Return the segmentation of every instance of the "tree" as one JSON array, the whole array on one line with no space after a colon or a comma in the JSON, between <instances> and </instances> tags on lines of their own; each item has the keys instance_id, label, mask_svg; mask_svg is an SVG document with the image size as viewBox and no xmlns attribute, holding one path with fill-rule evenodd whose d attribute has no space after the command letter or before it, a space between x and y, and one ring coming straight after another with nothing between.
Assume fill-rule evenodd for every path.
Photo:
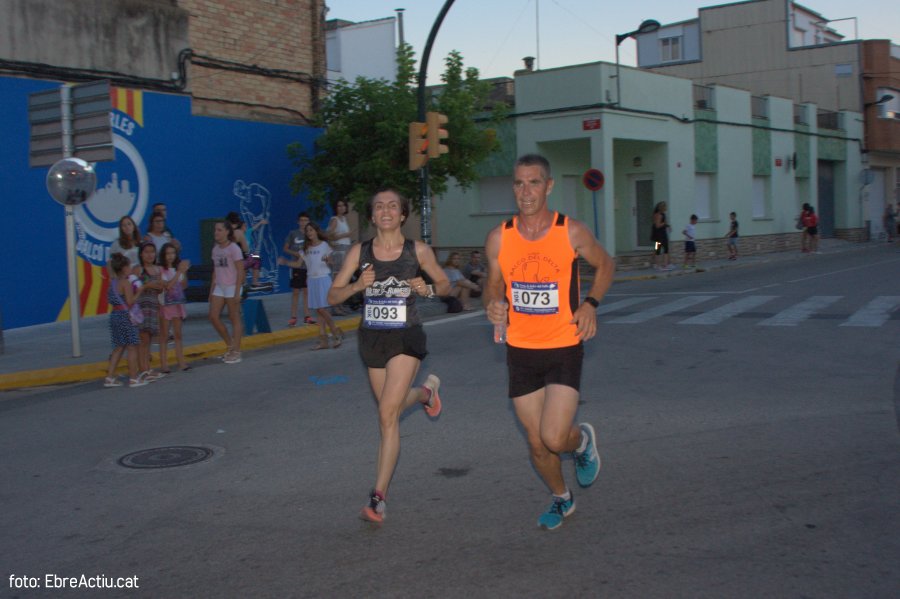
<instances>
[{"instance_id":1,"label":"tree","mask_svg":"<svg viewBox=\"0 0 900 599\"><path fill-rule=\"evenodd\" d=\"M408 123L417 120L417 85L412 47L405 43L397 51L397 79L393 82L358 77L352 84L341 80L334 86L315 119L315 125L324 129L311 154L299 143L288 145L288 155L298 169L290 181L293 193L308 192L308 197L321 217L325 212L325 205L338 198L345 198L358 210L362 210L369 197L379 188L390 187L412 199L416 210L420 210L418 172L408 171ZM484 111L491 88L490 83L479 80L477 68L464 69L461 55L454 50L445 60L446 70L441 78L444 85L434 89L427 100L428 108L448 115L449 153L429 162L429 182L432 192L439 195L446 191L450 176L462 187L468 187L477 180L476 165L499 147L491 125L506 116L505 106L498 106L477 124L474 119Z\"/></svg>"}]
</instances>

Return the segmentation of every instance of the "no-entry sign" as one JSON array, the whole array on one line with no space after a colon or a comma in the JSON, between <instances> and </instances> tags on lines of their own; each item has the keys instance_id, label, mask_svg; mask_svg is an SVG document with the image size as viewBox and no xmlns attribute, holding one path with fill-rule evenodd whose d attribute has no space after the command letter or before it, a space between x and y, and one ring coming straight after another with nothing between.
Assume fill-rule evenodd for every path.
<instances>
[{"instance_id":1,"label":"no-entry sign","mask_svg":"<svg viewBox=\"0 0 900 599\"><path fill-rule=\"evenodd\" d=\"M582 180L583 183L586 188L591 191L597 191L603 188L605 179L603 173L597 169L589 169L584 174Z\"/></svg>"}]
</instances>

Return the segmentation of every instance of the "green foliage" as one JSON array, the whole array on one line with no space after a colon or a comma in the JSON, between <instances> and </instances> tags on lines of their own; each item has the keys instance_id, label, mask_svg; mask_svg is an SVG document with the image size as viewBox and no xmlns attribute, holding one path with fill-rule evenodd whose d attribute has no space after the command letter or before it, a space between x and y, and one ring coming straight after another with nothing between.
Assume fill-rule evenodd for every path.
<instances>
[{"instance_id":1,"label":"green foliage","mask_svg":"<svg viewBox=\"0 0 900 599\"><path fill-rule=\"evenodd\" d=\"M343 81L334 85L315 119L315 126L325 129L311 154L299 142L287 146L288 156L298 169L290 181L293 193L306 191L319 216L324 215L326 205L338 198L345 198L360 211L377 188L393 187L411 199L417 211L420 207L419 173L408 170L408 123L417 120L417 81L412 47L405 43L397 52L398 75L395 82L359 77L353 84ZM454 50L446 60L446 72L441 76L444 83L427 102L427 110L436 110L448 115L449 153L429 162L429 185L434 195L446 192L449 177L455 178L458 184L468 187L477 180L475 166L497 148L498 144L489 123L506 117L504 108L492 111L485 125L473 119L482 112L491 89L490 83L479 81L477 68L464 69L461 55Z\"/></svg>"}]
</instances>

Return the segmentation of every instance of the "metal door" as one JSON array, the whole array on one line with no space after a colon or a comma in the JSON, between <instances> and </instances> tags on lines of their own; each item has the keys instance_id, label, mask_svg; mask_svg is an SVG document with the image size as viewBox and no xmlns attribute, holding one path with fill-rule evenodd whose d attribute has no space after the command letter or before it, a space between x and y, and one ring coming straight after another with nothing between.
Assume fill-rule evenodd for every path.
<instances>
[{"instance_id":1,"label":"metal door","mask_svg":"<svg viewBox=\"0 0 900 599\"><path fill-rule=\"evenodd\" d=\"M833 237L834 233L835 217L834 188L834 162L830 161L818 160L818 202L817 211L819 218L818 230L820 237Z\"/></svg>"}]
</instances>

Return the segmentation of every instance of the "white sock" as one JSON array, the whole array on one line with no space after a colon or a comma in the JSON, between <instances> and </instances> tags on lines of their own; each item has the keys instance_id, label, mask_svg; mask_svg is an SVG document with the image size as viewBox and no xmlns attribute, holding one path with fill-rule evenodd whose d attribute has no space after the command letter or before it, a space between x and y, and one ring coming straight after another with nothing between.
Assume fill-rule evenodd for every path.
<instances>
[{"instance_id":1,"label":"white sock","mask_svg":"<svg viewBox=\"0 0 900 599\"><path fill-rule=\"evenodd\" d=\"M571 500L571 493L569 489L567 488L564 494L559 495L553 494L554 498L559 498L565 501L567 501Z\"/></svg>"}]
</instances>

